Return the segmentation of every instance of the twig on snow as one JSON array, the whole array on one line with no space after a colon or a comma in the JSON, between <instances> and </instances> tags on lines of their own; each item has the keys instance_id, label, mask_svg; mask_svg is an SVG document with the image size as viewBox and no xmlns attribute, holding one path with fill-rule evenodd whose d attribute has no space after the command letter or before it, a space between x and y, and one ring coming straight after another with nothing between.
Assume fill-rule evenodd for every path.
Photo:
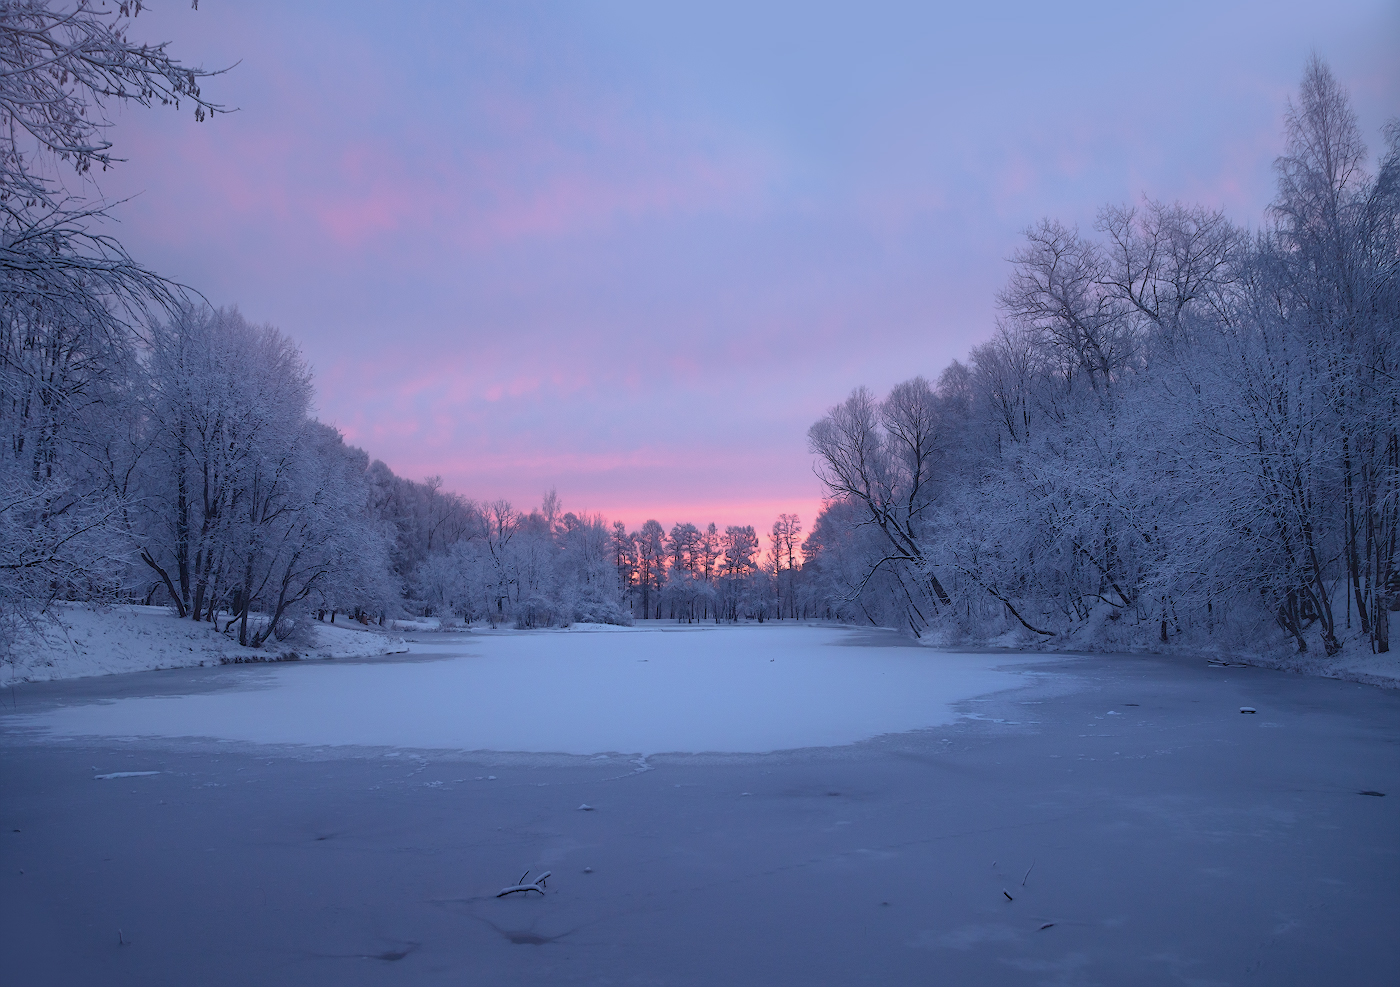
<instances>
[{"instance_id":1,"label":"twig on snow","mask_svg":"<svg viewBox=\"0 0 1400 987\"><path fill-rule=\"evenodd\" d=\"M1024 887L1028 878L1029 874L1033 869L1036 862L1033 858L1033 862L1030 868L1028 868L1026 874L1023 878L1022 885Z\"/></svg>"}]
</instances>

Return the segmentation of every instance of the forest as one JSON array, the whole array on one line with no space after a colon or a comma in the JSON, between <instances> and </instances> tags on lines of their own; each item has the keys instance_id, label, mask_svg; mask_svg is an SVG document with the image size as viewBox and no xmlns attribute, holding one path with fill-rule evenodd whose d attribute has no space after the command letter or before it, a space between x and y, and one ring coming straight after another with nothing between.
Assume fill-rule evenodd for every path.
<instances>
[{"instance_id":1,"label":"forest","mask_svg":"<svg viewBox=\"0 0 1400 987\"><path fill-rule=\"evenodd\" d=\"M1286 115L1286 152L1276 161L1277 195L1259 227L1241 228L1217 210L1178 203L1104 207L1089 233L1048 219L1027 230L998 303L1001 315L990 339L928 381L920 375L879 396L859 387L811 428L808 439L831 497L805 546L804 580L839 618L900 626L917 635L988 639L1010 631L1027 640L1108 648L1217 644L1238 650L1290 645L1334 655L1348 642L1380 653L1389 650L1389 612L1400 606L1395 560L1400 491L1400 391L1400 121L1389 124L1375 171L1346 94L1316 57Z\"/></svg>"},{"instance_id":2,"label":"forest","mask_svg":"<svg viewBox=\"0 0 1400 987\"><path fill-rule=\"evenodd\" d=\"M60 601L160 603L257 648L295 634L299 622L347 613L367 623L414 615L525 628L654 619L728 621L813 618L897 627L928 641L1005 640L1106 648L1200 645L1388 650L1388 615L1400 586L1394 570L1399 504L1400 124L1388 127L1375 168L1346 97L1324 64L1314 59L1288 113L1275 202L1257 227L1238 226L1219 211L1177 202L1105 207L1089 233L1048 219L1031 228L1014 258L989 340L938 373L906 380L882 396L859 387L812 426L807 439L829 499L807 534L798 516L784 513L768 527L645 523L636 531L596 514L566 512L555 490L528 508L448 492L440 479L406 480L312 416L312 372L292 338L144 268L98 225L108 206L84 194L84 174L116 165L102 108L115 102L191 108L200 120L224 110L200 93L208 73L126 40L120 18L83 9L61 20L39 3L10 5L0 94L0 425L6 449L0 469L0 633L7 642Z\"/></svg>"}]
</instances>

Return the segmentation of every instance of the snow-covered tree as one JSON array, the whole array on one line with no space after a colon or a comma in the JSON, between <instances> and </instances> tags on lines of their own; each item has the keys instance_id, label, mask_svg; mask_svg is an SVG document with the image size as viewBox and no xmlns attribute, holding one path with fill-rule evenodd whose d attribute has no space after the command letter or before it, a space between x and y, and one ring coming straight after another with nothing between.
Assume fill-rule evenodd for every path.
<instances>
[{"instance_id":1,"label":"snow-covered tree","mask_svg":"<svg viewBox=\"0 0 1400 987\"><path fill-rule=\"evenodd\" d=\"M955 635L992 636L1010 629L1107 647L1215 639L1231 646L1272 646L1280 630L1302 651L1312 639L1333 655L1350 629L1377 652L1388 648L1400 497L1400 407L1395 374L1400 313L1400 124L1392 124L1374 173L1345 95L1323 64L1313 59L1287 118L1288 140L1269 223L1251 238L1216 211L1178 203L1104 208L1090 236L1049 219L1029 229L999 302L1003 313L992 338L943 372L935 388L916 377L881 398L860 388L812 428L809 440L831 497L805 546L804 582L822 588L827 613Z\"/></svg>"},{"instance_id":2,"label":"snow-covered tree","mask_svg":"<svg viewBox=\"0 0 1400 987\"><path fill-rule=\"evenodd\" d=\"M110 109L126 104L191 106L199 120L220 109L200 95L199 82L213 73L179 64L162 45L138 45L127 40L126 29L141 4L60 3L55 0L14 0L0 5L0 429L7 441L0 473L0 550L7 560L0 569L0 625L32 619L54 595L94 593L97 585L115 586L122 561L117 535L125 506L120 489L130 470L130 444L108 441L130 421L131 378L139 324L179 302L181 290L131 259L119 242L98 228L107 208L88 178L93 165L103 170L117 163L110 134Z\"/></svg>"}]
</instances>

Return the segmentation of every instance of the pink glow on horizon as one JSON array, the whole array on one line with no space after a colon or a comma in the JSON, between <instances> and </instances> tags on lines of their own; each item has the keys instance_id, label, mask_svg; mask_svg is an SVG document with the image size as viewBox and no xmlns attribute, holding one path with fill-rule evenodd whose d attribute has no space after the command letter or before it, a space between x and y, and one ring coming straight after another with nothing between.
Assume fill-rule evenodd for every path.
<instances>
[{"instance_id":1,"label":"pink glow on horizon","mask_svg":"<svg viewBox=\"0 0 1400 987\"><path fill-rule=\"evenodd\" d=\"M799 499L783 500L766 500L727 502L722 504L685 502L653 504L649 506L617 504L596 512L612 521L623 520L629 531L637 531L646 520L655 519L669 532L675 523L693 523L702 530L713 521L721 532L729 525L753 526L760 537L760 544L765 554L769 546L768 532L781 513L793 513L799 516L804 540L809 534L823 505L820 499ZM560 491L566 511L571 509L567 499Z\"/></svg>"}]
</instances>

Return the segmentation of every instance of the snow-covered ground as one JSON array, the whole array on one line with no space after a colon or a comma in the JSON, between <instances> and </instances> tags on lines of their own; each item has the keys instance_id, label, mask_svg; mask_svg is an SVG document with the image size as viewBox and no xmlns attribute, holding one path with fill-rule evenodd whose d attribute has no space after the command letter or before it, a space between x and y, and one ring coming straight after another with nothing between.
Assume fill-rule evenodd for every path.
<instances>
[{"instance_id":1,"label":"snow-covered ground","mask_svg":"<svg viewBox=\"0 0 1400 987\"><path fill-rule=\"evenodd\" d=\"M437 618L429 617L427 618L396 618L389 621L390 629L396 631L436 631L442 629L441 621Z\"/></svg>"},{"instance_id":2,"label":"snow-covered ground","mask_svg":"<svg viewBox=\"0 0 1400 987\"><path fill-rule=\"evenodd\" d=\"M1280 633L1268 645L1251 650L1213 646L1204 649L1174 644L1160 650L1138 650L1132 654L1156 653L1168 656L1196 659L1229 666L1246 665L1390 688L1400 688L1400 619L1400 615L1385 612L1392 625L1390 638L1395 644L1391 652L1373 654L1368 636L1356 628L1339 630L1340 653L1330 657L1323 652L1320 636L1315 629L1308 653L1296 654L1292 639ZM1018 652L1076 654L1085 652L1108 655L1123 654L1095 637L1090 628L1080 635L1064 640L1044 641L1024 630L1011 631L986 643L989 647ZM922 643L933 649L945 648L945 644L933 635Z\"/></svg>"},{"instance_id":3,"label":"snow-covered ground","mask_svg":"<svg viewBox=\"0 0 1400 987\"><path fill-rule=\"evenodd\" d=\"M1238 660L1251 665L1390 688L1400 688L1400 633L1393 636L1394 646L1390 652L1376 655L1370 651L1366 638L1358 633L1343 641L1343 651L1334 658L1312 652L1304 654L1258 655L1226 660Z\"/></svg>"},{"instance_id":4,"label":"snow-covered ground","mask_svg":"<svg viewBox=\"0 0 1400 987\"><path fill-rule=\"evenodd\" d=\"M167 607L124 605L98 608L80 604L59 603L54 607L53 618L21 636L8 660L0 666L0 684L22 681L41 681L180 667L216 665L237 661L263 661L293 649L273 641L261 651L238 646L236 636L221 634L209 623L179 619ZM313 647L296 649L308 658L351 658L402 652L408 647L401 639L341 618L335 626L317 622Z\"/></svg>"},{"instance_id":5,"label":"snow-covered ground","mask_svg":"<svg viewBox=\"0 0 1400 987\"><path fill-rule=\"evenodd\" d=\"M1023 685L1036 655L930 653L887 633L872 644L870 633L850 628L769 624L761 627L687 626L434 635L408 647L433 661L328 665L281 664L258 669L238 688L197 695L134 697L55 710L30 723L59 735L201 737L262 743L570 753L757 752L848 744L882 734L943 725L957 719L957 702Z\"/></svg>"}]
</instances>

